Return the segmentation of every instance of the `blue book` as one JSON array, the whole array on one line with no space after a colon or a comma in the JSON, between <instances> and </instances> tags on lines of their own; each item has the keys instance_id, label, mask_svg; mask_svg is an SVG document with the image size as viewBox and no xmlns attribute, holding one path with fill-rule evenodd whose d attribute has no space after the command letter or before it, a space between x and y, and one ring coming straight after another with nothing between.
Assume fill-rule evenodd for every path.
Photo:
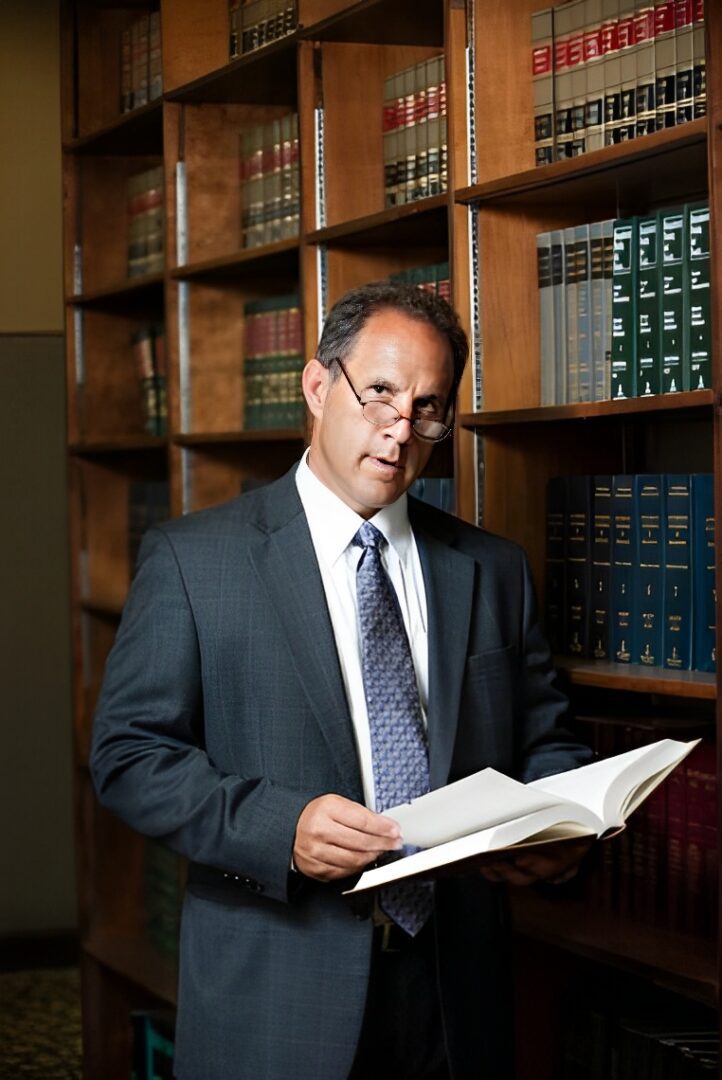
<instances>
[{"instance_id":1,"label":"blue book","mask_svg":"<svg viewBox=\"0 0 722 1080\"><path fill-rule=\"evenodd\" d=\"M611 573L611 523L612 479L611 475L595 475L593 479L592 508L592 559L590 653L596 659L610 659L610 595Z\"/></svg>"},{"instance_id":2,"label":"blue book","mask_svg":"<svg viewBox=\"0 0 722 1080\"><path fill-rule=\"evenodd\" d=\"M662 477L658 475L642 475L634 477L634 510L637 518L636 589L632 607L633 614L632 653L635 662L648 666L662 666L664 629L663 616L664 576L663 566L664 550Z\"/></svg>"},{"instance_id":3,"label":"blue book","mask_svg":"<svg viewBox=\"0 0 722 1080\"><path fill-rule=\"evenodd\" d=\"M566 477L566 538L565 545L566 567L566 651L572 655L581 657L589 655L590 606L591 582L591 477L584 475L574 475Z\"/></svg>"},{"instance_id":4,"label":"blue book","mask_svg":"<svg viewBox=\"0 0 722 1080\"><path fill-rule=\"evenodd\" d=\"M664 477L664 559L665 571L664 594L664 667L681 670L691 669L692 623L691 524L690 476L680 474L671 474Z\"/></svg>"},{"instance_id":5,"label":"blue book","mask_svg":"<svg viewBox=\"0 0 722 1080\"><path fill-rule=\"evenodd\" d=\"M692 667L696 670L711 672L716 671L716 637L715 632L716 610L715 564L715 528L713 478L712 474L696 474L691 477L692 526L692 592L693 596L692 657Z\"/></svg>"},{"instance_id":6,"label":"blue book","mask_svg":"<svg viewBox=\"0 0 722 1080\"><path fill-rule=\"evenodd\" d=\"M611 659L618 662L629 663L632 658L632 607L634 592L634 556L636 549L636 517L633 512L633 497L634 477L629 475L615 475L612 482L612 509L611 513L612 543L612 558L610 596Z\"/></svg>"}]
</instances>

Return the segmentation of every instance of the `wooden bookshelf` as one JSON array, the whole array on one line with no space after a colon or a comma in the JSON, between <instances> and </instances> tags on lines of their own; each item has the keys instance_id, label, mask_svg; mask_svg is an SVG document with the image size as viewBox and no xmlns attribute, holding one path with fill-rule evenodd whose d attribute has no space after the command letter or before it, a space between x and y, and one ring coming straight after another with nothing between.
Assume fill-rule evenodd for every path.
<instances>
[{"instance_id":1,"label":"wooden bookshelf","mask_svg":"<svg viewBox=\"0 0 722 1080\"><path fill-rule=\"evenodd\" d=\"M64 234L71 539L72 543L79 906L83 941L86 1075L115 1080L130 1074L130 1010L175 999L175 964L153 947L143 927L143 841L97 808L87 771L93 709L133 572L137 519L153 512L151 492L166 486L169 512L175 515L211 506L281 475L299 458L307 435L301 427L244 429L245 304L299 294L307 359L314 352L324 311L350 287L390 274L449 261L453 302L480 343L461 385L456 436L435 450L427 474L455 477L458 513L524 545L544 605L546 482L563 473L714 471L719 507L722 320L716 317L713 388L651 398L541 407L536 233L709 197L713 215L713 311L719 315L720 126L722 118L722 9L707 0L708 115L676 128L536 169L529 69L532 13L546 4L536 0L298 0L297 31L241 58L230 60L228 0L119 0L62 0ZM630 972L708 1006L715 1001L718 981L713 943L599 916L562 894L558 899L515 897L519 934L571 957ZM386 75L443 53L446 62L449 190L402 205L386 207L382 145L383 88ZM243 132L292 112L298 113L301 197L299 232L249 248L244 238L240 161ZM715 676L560 658L561 678L576 704L599 701L710 711L717 705ZM163 99L120 113L120 36L139 13L161 11ZM163 165L164 265L151 274L129 275L127 178ZM165 325L168 403L167 435L147 432L131 340L139 330ZM466 52L473 30L473 102L467 102ZM478 231L478 296L472 288L473 228ZM470 172L470 117L476 141L476 172ZM543 1020L554 1010L552 999L534 1004Z\"/></svg>"}]
</instances>

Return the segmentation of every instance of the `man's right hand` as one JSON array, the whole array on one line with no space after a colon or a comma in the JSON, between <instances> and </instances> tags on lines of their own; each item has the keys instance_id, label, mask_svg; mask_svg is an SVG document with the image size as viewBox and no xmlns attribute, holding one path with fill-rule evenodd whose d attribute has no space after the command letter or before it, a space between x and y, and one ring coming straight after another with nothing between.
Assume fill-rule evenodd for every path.
<instances>
[{"instance_id":1,"label":"man's right hand","mask_svg":"<svg viewBox=\"0 0 722 1080\"><path fill-rule=\"evenodd\" d=\"M371 811L362 805L338 795L330 794L315 798L305 806L298 820L293 852L294 867L308 877L323 881L335 880L360 872L383 853L400 849L402 845L399 825L391 819Z\"/></svg>"}]
</instances>

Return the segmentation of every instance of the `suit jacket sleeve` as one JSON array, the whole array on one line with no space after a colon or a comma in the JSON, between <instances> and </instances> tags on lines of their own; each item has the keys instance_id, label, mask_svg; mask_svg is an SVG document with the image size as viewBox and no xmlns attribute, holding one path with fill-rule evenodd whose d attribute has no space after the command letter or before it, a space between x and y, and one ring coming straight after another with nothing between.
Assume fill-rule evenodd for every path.
<instances>
[{"instance_id":1,"label":"suit jacket sleeve","mask_svg":"<svg viewBox=\"0 0 722 1080\"><path fill-rule=\"evenodd\" d=\"M108 662L95 718L90 767L100 802L138 831L160 839L192 860L240 875L250 889L277 899L288 900L288 876L297 820L305 804L321 792L289 791L261 776L242 777L225 773L214 766L204 747L202 661L192 611L172 546L164 533L153 529L143 541L138 569Z\"/></svg>"}]
</instances>

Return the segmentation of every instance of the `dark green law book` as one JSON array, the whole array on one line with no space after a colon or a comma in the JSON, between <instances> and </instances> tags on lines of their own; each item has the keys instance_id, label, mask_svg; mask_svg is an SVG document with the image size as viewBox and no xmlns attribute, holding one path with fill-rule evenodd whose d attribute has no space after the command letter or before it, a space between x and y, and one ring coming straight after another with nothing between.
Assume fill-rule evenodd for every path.
<instances>
[{"instance_id":1,"label":"dark green law book","mask_svg":"<svg viewBox=\"0 0 722 1080\"><path fill-rule=\"evenodd\" d=\"M633 506L634 477L630 475L614 475L612 485L612 509L611 513L612 545L612 558L610 600L610 610L611 660L628 664L632 658L632 607L634 600L634 576L636 541L636 519Z\"/></svg>"},{"instance_id":2,"label":"dark green law book","mask_svg":"<svg viewBox=\"0 0 722 1080\"><path fill-rule=\"evenodd\" d=\"M661 389L663 393L675 393L689 387L689 352L688 329L686 325L686 299L688 295L686 250L687 215L682 207L660 212L661 257L658 261L659 270L661 378Z\"/></svg>"},{"instance_id":3,"label":"dark green law book","mask_svg":"<svg viewBox=\"0 0 722 1080\"><path fill-rule=\"evenodd\" d=\"M693 474L691 478L692 524L692 558L693 630L692 668L696 670L711 672L716 671L716 630L715 528L713 474Z\"/></svg>"},{"instance_id":4,"label":"dark green law book","mask_svg":"<svg viewBox=\"0 0 722 1080\"><path fill-rule=\"evenodd\" d=\"M574 475L566 477L566 531L565 548L566 570L566 609L565 624L566 634L565 651L572 655L582 657L589 655L590 607L591 591L591 527L592 523L591 494L591 477L583 475Z\"/></svg>"},{"instance_id":5,"label":"dark green law book","mask_svg":"<svg viewBox=\"0 0 722 1080\"><path fill-rule=\"evenodd\" d=\"M664 585L663 502L662 479L660 475L642 475L634 477L634 509L637 519L635 532L637 541L635 594L632 605L633 619L632 648L633 661L648 666L662 666L663 644L663 595Z\"/></svg>"},{"instance_id":6,"label":"dark green law book","mask_svg":"<svg viewBox=\"0 0 722 1080\"><path fill-rule=\"evenodd\" d=\"M689 324L690 390L702 389L711 387L711 347L710 270L709 206L689 206L688 258L689 288Z\"/></svg>"},{"instance_id":7,"label":"dark green law book","mask_svg":"<svg viewBox=\"0 0 722 1080\"><path fill-rule=\"evenodd\" d=\"M613 238L612 321L611 371L611 390L613 399L635 397L637 393L636 367L637 320L638 218L615 220Z\"/></svg>"},{"instance_id":8,"label":"dark green law book","mask_svg":"<svg viewBox=\"0 0 722 1080\"><path fill-rule=\"evenodd\" d=\"M638 224L638 254L636 368L637 396L643 397L655 395L661 392L661 383L658 264L660 256L660 216L656 215L640 218Z\"/></svg>"},{"instance_id":9,"label":"dark green law book","mask_svg":"<svg viewBox=\"0 0 722 1080\"><path fill-rule=\"evenodd\" d=\"M608 475L595 475L592 480L592 559L590 613L590 653L596 659L610 659L610 597L611 575L611 523L612 477Z\"/></svg>"},{"instance_id":10,"label":"dark green law book","mask_svg":"<svg viewBox=\"0 0 722 1080\"><path fill-rule=\"evenodd\" d=\"M664 477L664 570L665 574L664 591L664 667L679 670L689 670L691 666L692 626L691 525L690 476L682 474L669 474Z\"/></svg>"}]
</instances>

